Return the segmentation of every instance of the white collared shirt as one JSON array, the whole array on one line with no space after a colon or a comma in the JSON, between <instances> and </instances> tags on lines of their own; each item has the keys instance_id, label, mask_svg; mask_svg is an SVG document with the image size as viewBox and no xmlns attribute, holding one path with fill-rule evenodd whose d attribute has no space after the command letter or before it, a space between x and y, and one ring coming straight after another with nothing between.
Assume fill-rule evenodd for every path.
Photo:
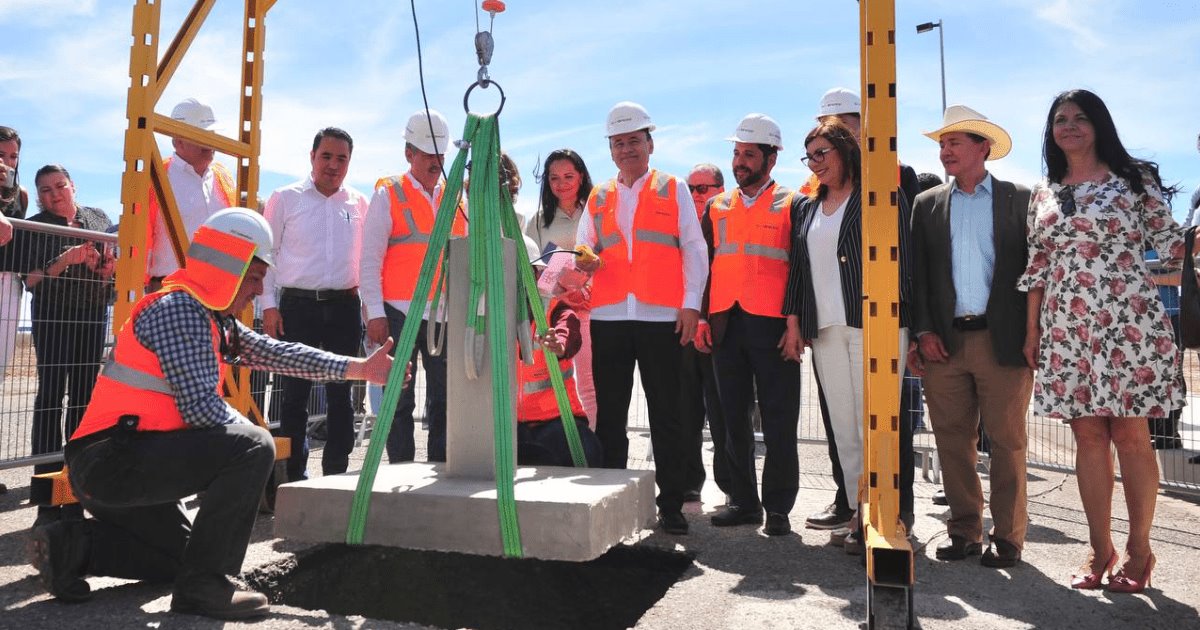
<instances>
[{"instance_id":1,"label":"white collared shirt","mask_svg":"<svg viewBox=\"0 0 1200 630\"><path fill-rule=\"evenodd\" d=\"M378 187L370 202L366 217L361 248L361 271L359 277L359 294L369 319L386 317L382 288L382 267L392 229L391 208L391 197L386 187ZM410 182L429 204L435 217L438 209L434 201L440 193L445 183L439 179L432 193L425 190L419 181L411 175L411 169L407 174ZM411 304L411 300L388 300L388 304L406 314ZM423 318L428 320L428 311Z\"/></svg>"},{"instance_id":2,"label":"white collared shirt","mask_svg":"<svg viewBox=\"0 0 1200 630\"><path fill-rule=\"evenodd\" d=\"M186 238L190 239L203 222L214 213L227 207L226 203L214 189L217 185L212 167L199 175L192 166L175 154L167 169L168 178L184 225ZM157 219L152 227L151 240L152 247L147 264L149 277L166 276L179 268L167 231L164 210L160 209Z\"/></svg>"},{"instance_id":3,"label":"white collared shirt","mask_svg":"<svg viewBox=\"0 0 1200 630\"><path fill-rule=\"evenodd\" d=\"M268 201L264 213L273 233L275 265L265 276L261 300L263 308L276 308L280 289L287 287L311 290L324 289L349 289L358 285L361 242L368 201L364 194L345 185L328 197L317 190L311 177L275 190Z\"/></svg>"},{"instance_id":4,"label":"white collared shirt","mask_svg":"<svg viewBox=\"0 0 1200 630\"><path fill-rule=\"evenodd\" d=\"M678 206L680 245L682 256L684 283L683 308L699 309L709 270L709 262L706 242L701 229L694 203L683 179L677 179L676 199ZM591 312L591 319L601 321L622 321L629 320L659 322L676 321L678 309L639 301L633 293L628 293L625 302L602 306L594 306ZM618 181L616 187L618 194L616 213L618 227L626 243L632 243L632 227L640 193L647 183L650 171L643 175L628 187ZM585 208L585 215L579 223L576 243L585 243L593 247L597 242L590 208ZM626 251L631 262L633 250L630 246ZM638 270L634 272L651 273L654 270Z\"/></svg>"}]
</instances>

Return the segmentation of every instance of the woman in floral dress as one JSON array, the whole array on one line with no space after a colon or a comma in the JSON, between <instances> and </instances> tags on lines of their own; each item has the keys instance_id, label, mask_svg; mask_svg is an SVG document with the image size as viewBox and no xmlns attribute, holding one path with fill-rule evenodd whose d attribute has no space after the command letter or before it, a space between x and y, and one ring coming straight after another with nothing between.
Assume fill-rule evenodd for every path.
<instances>
[{"instance_id":1,"label":"woman in floral dress","mask_svg":"<svg viewBox=\"0 0 1200 630\"><path fill-rule=\"evenodd\" d=\"M1164 197L1175 191L1163 188L1156 164L1130 157L1120 141L1109 111L1098 96L1083 89L1058 94L1051 106L1044 133L1044 159L1048 176L1033 189L1029 219L1030 264L1017 286L1029 292L1026 358L1037 371L1034 392L1035 413L1064 420L1070 425L1077 441L1076 469L1082 502L1088 519L1091 555L1071 581L1074 588L1099 589L1107 573L1109 591L1139 592L1148 584L1155 560L1150 548L1149 534L1156 501L1158 470L1145 417L1163 417L1184 399L1176 367L1179 359L1171 326L1142 254L1150 246L1177 264L1182 254L1182 237ZM1114 479L1112 445L1120 458L1130 529L1120 570L1112 572L1120 559L1111 538L1111 508Z\"/></svg>"}]
</instances>

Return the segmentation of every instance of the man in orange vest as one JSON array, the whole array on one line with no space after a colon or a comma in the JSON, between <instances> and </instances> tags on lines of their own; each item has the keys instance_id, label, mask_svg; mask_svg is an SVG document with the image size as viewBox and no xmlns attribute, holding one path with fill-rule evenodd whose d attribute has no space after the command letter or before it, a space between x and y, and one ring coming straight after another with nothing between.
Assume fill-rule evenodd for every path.
<instances>
[{"instance_id":1,"label":"man in orange vest","mask_svg":"<svg viewBox=\"0 0 1200 630\"><path fill-rule=\"evenodd\" d=\"M681 511L686 485L686 431L679 413L679 372L682 346L693 340L708 268L704 241L692 200L683 180L648 167L654 144L651 134L655 127L645 109L634 102L621 102L613 107L607 119L607 133L612 158L618 169L617 177L594 188L578 230L576 243L591 246L599 260L576 266L585 271L594 271L592 303L593 372L597 398L596 432L604 448L604 467L625 468L628 454L627 420L635 363L640 367L641 382L646 394L656 474L660 526L670 534L687 534L688 524Z\"/></svg>"},{"instance_id":2,"label":"man in orange vest","mask_svg":"<svg viewBox=\"0 0 1200 630\"><path fill-rule=\"evenodd\" d=\"M365 360L336 355L299 344L281 342L248 329L235 319L262 290L263 278L272 261L272 236L264 217L241 207L215 213L195 232L184 267L165 278L163 290L142 297L119 332L113 352L101 372L83 419L64 450L72 491L93 518L85 520L61 520L35 528L32 535L33 560L44 586L61 601L78 602L92 597L85 575L174 582L171 610L229 620L256 617L270 612L265 595L237 589L226 576L240 572L263 489L276 454L270 434L244 417L221 397L221 381L228 365L239 365L313 379L386 381L391 363L385 348ZM204 497L194 521L189 518L180 499L203 492Z\"/></svg>"},{"instance_id":3,"label":"man in orange vest","mask_svg":"<svg viewBox=\"0 0 1200 630\"><path fill-rule=\"evenodd\" d=\"M708 321L702 319L698 324L696 342L685 345L682 351L682 363L680 379L680 412L688 434L687 449L687 486L686 501L700 501L706 473L703 461L703 430L707 419L713 444L713 478L719 489L726 495L730 494L728 459L725 453L725 427L717 390L710 347L703 341L711 338ZM703 163L694 166L686 181L701 222L708 200L725 191L723 173L715 164Z\"/></svg>"},{"instance_id":4,"label":"man in orange vest","mask_svg":"<svg viewBox=\"0 0 1200 630\"><path fill-rule=\"evenodd\" d=\"M238 204L237 189L233 175L221 164L214 161L214 149L188 140L176 138L172 140L174 155L164 160L168 178L187 235L193 234L205 220L215 212ZM159 288L164 277L179 268L167 231L166 224L156 196L151 194L149 204L149 216L150 228L147 265L148 290L154 291ZM215 131L218 127L212 108L194 98L188 98L177 104L172 111L171 118L198 128Z\"/></svg>"},{"instance_id":5,"label":"man in orange vest","mask_svg":"<svg viewBox=\"0 0 1200 630\"><path fill-rule=\"evenodd\" d=\"M716 377L726 426L726 452L730 463L731 503L710 518L717 527L761 523L766 510L766 535L784 535L791 532L789 516L799 489L799 471L796 447L800 400L800 364L786 360L779 350L786 331L786 319L782 314L789 268L793 212L801 197L777 183L770 176L782 147L781 131L776 121L762 114L748 114L728 139L734 143L732 169L738 188L710 199L702 224L712 257L707 300L711 337ZM755 464L755 442L750 410L756 392L766 450L760 501Z\"/></svg>"},{"instance_id":6,"label":"man in orange vest","mask_svg":"<svg viewBox=\"0 0 1200 630\"><path fill-rule=\"evenodd\" d=\"M544 352L535 345L532 354L532 365L520 360L518 365L517 444L518 442L518 464L532 466L542 465L572 467L573 463ZM549 330L543 335L533 337L537 342L551 350L558 359L556 367L562 375L567 396L588 466L600 466L603 448L588 425L588 419L577 391L573 358L580 350L583 342L579 317L567 302L555 297L550 299L546 309ZM527 252L535 271L535 276L540 277L547 264L536 242L526 234L524 239ZM536 336L536 323L533 332Z\"/></svg>"},{"instance_id":7,"label":"man in orange vest","mask_svg":"<svg viewBox=\"0 0 1200 630\"><path fill-rule=\"evenodd\" d=\"M418 110L409 118L405 132L405 157L411 167L405 174L379 180L369 206L363 232L360 262L360 295L367 314L367 337L373 344L381 344L390 336L399 337L412 302L416 283L445 187L442 171L446 151L450 141L447 120L437 111ZM446 443L446 359L444 354L431 355L426 329L437 315L425 311L409 365L415 364L419 353L425 376L425 420L428 424L427 461L445 461ZM415 394L410 383L402 391L387 442L387 454L391 464L415 459L414 425ZM456 211L451 235L461 237L466 236L466 224L461 206Z\"/></svg>"}]
</instances>

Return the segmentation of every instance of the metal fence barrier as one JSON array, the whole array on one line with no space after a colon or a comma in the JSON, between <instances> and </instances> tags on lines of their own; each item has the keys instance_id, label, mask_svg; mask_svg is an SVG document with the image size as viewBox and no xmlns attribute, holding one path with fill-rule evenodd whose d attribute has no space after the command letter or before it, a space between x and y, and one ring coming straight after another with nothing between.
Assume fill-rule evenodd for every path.
<instances>
[{"instance_id":1,"label":"metal fence barrier","mask_svg":"<svg viewBox=\"0 0 1200 630\"><path fill-rule=\"evenodd\" d=\"M0 272L0 469L61 461L62 441L81 416L104 351L112 344L111 297L98 309L94 301L101 295L111 296L113 281L81 268L64 279L53 279L32 293L23 289L19 273ZM17 236L6 248L13 260L25 261L23 269L39 268L47 259L46 248L62 248L90 242L100 253L115 246L117 235L14 220ZM1158 450L1162 488L1200 495L1200 414L1197 403L1184 408L1178 422L1178 448ZM1059 421L1029 414L1027 463L1034 468L1073 471L1075 447L1069 427ZM797 434L802 441L822 442L826 439L818 405L810 355L806 357L801 370L802 403ZM278 425L279 389L269 374L257 373L252 380L252 392L273 427ZM380 387L359 387L355 393L359 439L363 438L379 405ZM647 406L637 377L629 414L629 427L634 430L648 430ZM1191 392L1200 386L1200 360L1194 352L1186 352L1184 373ZM934 455L933 436L927 430L916 434L914 444L928 468ZM311 424L319 425L323 416L324 388L314 387L310 398ZM425 397L422 369L413 372L417 403L416 414L421 416ZM917 396L910 411L924 411L924 405Z\"/></svg>"}]
</instances>

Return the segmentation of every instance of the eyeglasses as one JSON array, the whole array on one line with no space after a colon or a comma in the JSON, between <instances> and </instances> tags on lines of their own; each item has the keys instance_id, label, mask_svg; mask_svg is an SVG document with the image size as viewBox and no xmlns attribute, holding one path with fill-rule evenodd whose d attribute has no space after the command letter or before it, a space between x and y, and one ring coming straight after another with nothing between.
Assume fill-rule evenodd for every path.
<instances>
[{"instance_id":1,"label":"eyeglasses","mask_svg":"<svg viewBox=\"0 0 1200 630\"><path fill-rule=\"evenodd\" d=\"M821 149L811 154L806 154L806 157L801 158L801 162L806 165L810 165L813 163L822 163L825 161L827 154L833 151L833 148L824 148L826 149Z\"/></svg>"},{"instance_id":2,"label":"eyeglasses","mask_svg":"<svg viewBox=\"0 0 1200 630\"><path fill-rule=\"evenodd\" d=\"M715 190L721 188L721 186L717 184L700 184L694 185L688 184L688 188L691 193L697 193L702 195L706 194L711 190Z\"/></svg>"},{"instance_id":3,"label":"eyeglasses","mask_svg":"<svg viewBox=\"0 0 1200 630\"><path fill-rule=\"evenodd\" d=\"M1057 198L1060 208L1061 215L1065 218L1073 216L1077 209L1074 193L1075 186L1062 186L1057 194Z\"/></svg>"}]
</instances>

